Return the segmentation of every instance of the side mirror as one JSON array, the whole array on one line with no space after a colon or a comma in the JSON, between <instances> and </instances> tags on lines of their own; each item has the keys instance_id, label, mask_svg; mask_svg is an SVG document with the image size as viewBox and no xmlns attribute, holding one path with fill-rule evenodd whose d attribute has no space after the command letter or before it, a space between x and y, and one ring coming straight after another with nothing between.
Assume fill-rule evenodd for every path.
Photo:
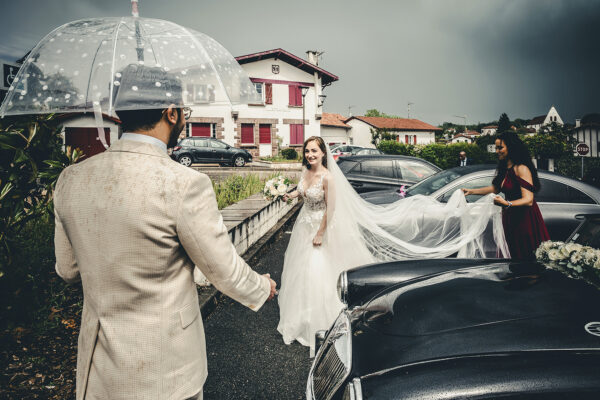
<instances>
[{"instance_id":1,"label":"side mirror","mask_svg":"<svg viewBox=\"0 0 600 400\"><path fill-rule=\"evenodd\" d=\"M232 147L230 145L226 145L226 149L228 150Z\"/></svg>"}]
</instances>

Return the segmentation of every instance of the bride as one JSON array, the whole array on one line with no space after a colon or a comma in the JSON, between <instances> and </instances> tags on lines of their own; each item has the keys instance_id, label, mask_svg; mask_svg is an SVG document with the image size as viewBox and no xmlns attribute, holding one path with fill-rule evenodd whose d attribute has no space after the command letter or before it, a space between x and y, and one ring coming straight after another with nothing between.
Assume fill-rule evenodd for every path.
<instances>
[{"instance_id":1,"label":"bride","mask_svg":"<svg viewBox=\"0 0 600 400\"><path fill-rule=\"evenodd\" d=\"M303 173L296 190L283 197L284 199L302 196L304 204L296 220L285 256L279 296L280 320L277 328L287 345L295 341L310 347L312 357L315 349L314 336L316 331L329 328L343 307L336 294L336 280L343 270L371 263L394 260L447 257L454 254L464 258L509 256L502 226L500 208L494 205L493 195L486 196L474 203L467 203L462 192L458 189L445 204L429 197L420 195L409 197L386 206L374 205L363 200L351 186L333 159L322 138L313 136L306 140L303 147Z\"/></svg>"}]
</instances>

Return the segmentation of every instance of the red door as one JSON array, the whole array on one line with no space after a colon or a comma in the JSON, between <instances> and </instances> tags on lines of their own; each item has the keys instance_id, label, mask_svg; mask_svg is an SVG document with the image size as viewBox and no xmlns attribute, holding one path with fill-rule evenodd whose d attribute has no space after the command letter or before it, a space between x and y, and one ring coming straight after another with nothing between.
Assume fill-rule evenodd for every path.
<instances>
[{"instance_id":1,"label":"red door","mask_svg":"<svg viewBox=\"0 0 600 400\"><path fill-rule=\"evenodd\" d=\"M271 142L271 125L267 124L263 124L259 125L259 143L262 144L270 144Z\"/></svg>"},{"instance_id":2,"label":"red door","mask_svg":"<svg viewBox=\"0 0 600 400\"><path fill-rule=\"evenodd\" d=\"M74 149L77 148L81 150L84 155L80 160L87 158L100 153L106 150L99 137L98 136L98 128L73 128L67 127L65 130L65 145L70 146ZM106 143L110 146L110 129L104 127Z\"/></svg>"},{"instance_id":3,"label":"red door","mask_svg":"<svg viewBox=\"0 0 600 400\"><path fill-rule=\"evenodd\" d=\"M192 126L191 132L191 136L202 137L211 137L211 124L207 123L193 123Z\"/></svg>"}]
</instances>

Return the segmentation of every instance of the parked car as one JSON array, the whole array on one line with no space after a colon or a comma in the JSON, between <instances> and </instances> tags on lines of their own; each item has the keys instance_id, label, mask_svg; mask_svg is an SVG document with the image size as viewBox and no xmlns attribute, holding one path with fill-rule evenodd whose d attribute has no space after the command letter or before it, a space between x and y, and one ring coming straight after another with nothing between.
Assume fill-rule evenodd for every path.
<instances>
[{"instance_id":1,"label":"parked car","mask_svg":"<svg viewBox=\"0 0 600 400\"><path fill-rule=\"evenodd\" d=\"M380 155L384 154L383 152L378 149L368 148L362 148L360 149L354 149L351 154L354 155Z\"/></svg>"},{"instance_id":2,"label":"parked car","mask_svg":"<svg viewBox=\"0 0 600 400\"><path fill-rule=\"evenodd\" d=\"M535 197L547 227L552 240L565 240L578 225L579 221L574 217L578 214L587 214L600 213L600 189L579 181L551 172L539 170L538 175L542 187ZM418 194L430 196L445 203L458 188L476 188L490 185L495 174L495 165L475 165L473 166L457 167L441 171L405 190L405 196L410 196ZM396 190L385 190L361 195L363 199L376 204L387 204L402 199ZM482 196L477 195L470 195L465 198L469 202L474 202Z\"/></svg>"},{"instance_id":3,"label":"parked car","mask_svg":"<svg viewBox=\"0 0 600 400\"><path fill-rule=\"evenodd\" d=\"M403 185L408 187L441 170L433 164L421 159L413 157L396 155L357 155L342 157L338 160L338 165L348 180L358 193L363 193L378 190L399 188Z\"/></svg>"},{"instance_id":4,"label":"parked car","mask_svg":"<svg viewBox=\"0 0 600 400\"><path fill-rule=\"evenodd\" d=\"M333 159L336 160L341 156L347 155L351 155L353 150L357 149L361 149L364 148L360 146L346 145L340 145L330 149Z\"/></svg>"},{"instance_id":5,"label":"parked car","mask_svg":"<svg viewBox=\"0 0 600 400\"><path fill-rule=\"evenodd\" d=\"M346 306L330 329L316 333L317 353L309 373L306 396L308 400L341 399L387 400L392 399L586 399L600 399L600 376L597 368L600 356L600 289L584 280L576 279L536 262L500 259L437 259L390 262L357 268L340 274L338 293ZM588 237L600 241L600 214L582 224L572 241L585 244L575 238Z\"/></svg>"},{"instance_id":6,"label":"parked car","mask_svg":"<svg viewBox=\"0 0 600 400\"><path fill-rule=\"evenodd\" d=\"M246 150L233 147L215 138L201 137L189 137L179 141L176 147L174 147L171 157L183 165L189 166L193 163L217 163L221 165L229 165L237 167L242 167L247 163L252 161L252 155Z\"/></svg>"}]
</instances>

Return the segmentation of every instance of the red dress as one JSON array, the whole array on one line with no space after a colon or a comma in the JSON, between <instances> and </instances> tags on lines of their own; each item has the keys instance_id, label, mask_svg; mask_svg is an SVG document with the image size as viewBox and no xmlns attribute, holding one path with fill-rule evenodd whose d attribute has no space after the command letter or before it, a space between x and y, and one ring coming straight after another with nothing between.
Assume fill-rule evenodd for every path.
<instances>
[{"instance_id":1,"label":"red dress","mask_svg":"<svg viewBox=\"0 0 600 400\"><path fill-rule=\"evenodd\" d=\"M502 214L502 218L506 241L507 241L511 258L528 259L535 259L535 251L541 242L550 240L549 234L538 206L534 199L532 206L513 206L503 209ZM505 194L506 200L513 201L522 198L521 188L534 192L533 186L526 181L517 176L513 168L508 169L504 180L501 186L501 192Z\"/></svg>"}]
</instances>

